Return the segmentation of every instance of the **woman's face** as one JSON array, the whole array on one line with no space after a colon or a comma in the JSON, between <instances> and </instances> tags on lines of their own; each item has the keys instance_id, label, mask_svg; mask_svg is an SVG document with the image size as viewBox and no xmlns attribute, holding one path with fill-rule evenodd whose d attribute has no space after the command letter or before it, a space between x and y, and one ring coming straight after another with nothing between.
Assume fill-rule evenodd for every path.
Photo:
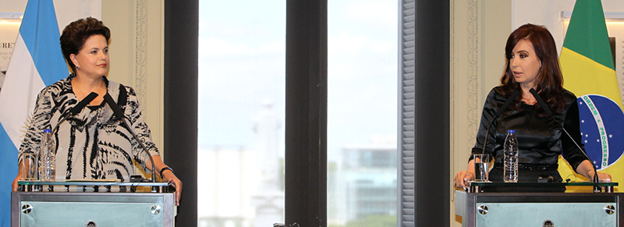
<instances>
[{"instance_id":1,"label":"woman's face","mask_svg":"<svg viewBox=\"0 0 624 227\"><path fill-rule=\"evenodd\" d=\"M104 36L100 35L91 35L85 42L81 50L76 54L69 55L72 61L76 67L76 75L85 76L95 78L99 78L107 73L109 62L108 48L108 44Z\"/></svg>"},{"instance_id":2,"label":"woman's face","mask_svg":"<svg viewBox=\"0 0 624 227\"><path fill-rule=\"evenodd\" d=\"M527 88L536 88L534 83L541 68L542 64L535 52L532 43L524 39L519 41L513 49L509 64L511 70L514 76L515 81L519 83L522 87Z\"/></svg>"}]
</instances>

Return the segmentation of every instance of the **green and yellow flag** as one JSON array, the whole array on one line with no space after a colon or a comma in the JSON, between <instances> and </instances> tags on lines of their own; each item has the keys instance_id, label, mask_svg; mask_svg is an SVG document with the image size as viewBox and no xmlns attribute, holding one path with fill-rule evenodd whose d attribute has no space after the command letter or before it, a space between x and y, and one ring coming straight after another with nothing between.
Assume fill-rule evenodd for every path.
<instances>
[{"instance_id":1,"label":"green and yellow flag","mask_svg":"<svg viewBox=\"0 0 624 227\"><path fill-rule=\"evenodd\" d=\"M603 8L600 0L577 0L572 14L561 53L560 61L564 78L564 87L574 93L578 98L582 141L588 154L596 167L599 171L611 174L614 182L624 184L624 161L619 161L624 150L624 115L622 111L622 102L609 41ZM570 178L574 181L573 170L561 158L559 171L564 179Z\"/></svg>"}]
</instances>

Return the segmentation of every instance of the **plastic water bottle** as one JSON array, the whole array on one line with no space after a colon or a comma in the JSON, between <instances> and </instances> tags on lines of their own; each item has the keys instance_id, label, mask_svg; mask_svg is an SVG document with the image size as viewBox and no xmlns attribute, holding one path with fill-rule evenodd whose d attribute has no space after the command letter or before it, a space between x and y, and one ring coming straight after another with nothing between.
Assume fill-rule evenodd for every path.
<instances>
[{"instance_id":1,"label":"plastic water bottle","mask_svg":"<svg viewBox=\"0 0 624 227\"><path fill-rule=\"evenodd\" d=\"M514 183L518 181L518 142L515 134L515 130L508 130L508 132L504 144L504 182L512 182Z\"/></svg>"},{"instance_id":2,"label":"plastic water bottle","mask_svg":"<svg viewBox=\"0 0 624 227\"><path fill-rule=\"evenodd\" d=\"M40 177L41 181L55 181L55 142L53 138L52 139L52 134L50 129L45 129L41 140L40 163Z\"/></svg>"}]
</instances>

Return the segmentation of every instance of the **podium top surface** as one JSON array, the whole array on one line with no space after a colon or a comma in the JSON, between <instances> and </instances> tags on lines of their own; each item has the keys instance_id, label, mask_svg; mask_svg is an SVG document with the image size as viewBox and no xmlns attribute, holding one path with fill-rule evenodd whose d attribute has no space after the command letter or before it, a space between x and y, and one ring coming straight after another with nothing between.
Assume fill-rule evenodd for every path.
<instances>
[{"instance_id":1,"label":"podium top surface","mask_svg":"<svg viewBox=\"0 0 624 227\"><path fill-rule=\"evenodd\" d=\"M524 187L547 186L554 186L552 187L561 186L588 186L611 187L618 186L618 182L599 182L601 183L585 182L554 183L522 182L515 183L493 182L476 182L472 181L474 182L469 182L469 186L477 186L482 187L486 186L488 187L507 186Z\"/></svg>"},{"instance_id":2,"label":"podium top surface","mask_svg":"<svg viewBox=\"0 0 624 227\"><path fill-rule=\"evenodd\" d=\"M168 186L168 182L121 182L109 181L87 180L72 180L70 181L18 181L18 186L27 186L46 185L50 185L73 186L119 186L134 187L145 186L154 187L152 186L160 187L164 187Z\"/></svg>"}]
</instances>

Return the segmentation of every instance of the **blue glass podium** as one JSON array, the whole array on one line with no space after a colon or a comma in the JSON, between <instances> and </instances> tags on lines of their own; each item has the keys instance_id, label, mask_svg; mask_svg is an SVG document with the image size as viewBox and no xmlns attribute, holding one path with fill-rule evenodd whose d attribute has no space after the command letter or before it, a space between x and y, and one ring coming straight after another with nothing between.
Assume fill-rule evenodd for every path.
<instances>
[{"instance_id":1,"label":"blue glass podium","mask_svg":"<svg viewBox=\"0 0 624 227\"><path fill-rule=\"evenodd\" d=\"M126 183L116 182L82 181L53 182L19 181L20 190L11 194L11 226L15 227L22 226L174 226L174 221L176 210L173 193L169 192L167 183L135 182ZM89 192L80 192L84 188Z\"/></svg>"},{"instance_id":2,"label":"blue glass podium","mask_svg":"<svg viewBox=\"0 0 624 227\"><path fill-rule=\"evenodd\" d=\"M600 193L592 192L593 183L587 182L583 183L472 183L470 190L457 190L455 194L455 208L457 216L461 216L462 226L467 227L477 227L503 226L508 227L537 226L624 226L622 206L624 199L621 193L613 192L613 186L617 186L617 183L598 183L599 187L605 189ZM513 184L519 187L530 187L534 184L563 184L567 186L588 186L587 192L487 192L476 190L480 187L495 187L499 185L509 186Z\"/></svg>"}]
</instances>

